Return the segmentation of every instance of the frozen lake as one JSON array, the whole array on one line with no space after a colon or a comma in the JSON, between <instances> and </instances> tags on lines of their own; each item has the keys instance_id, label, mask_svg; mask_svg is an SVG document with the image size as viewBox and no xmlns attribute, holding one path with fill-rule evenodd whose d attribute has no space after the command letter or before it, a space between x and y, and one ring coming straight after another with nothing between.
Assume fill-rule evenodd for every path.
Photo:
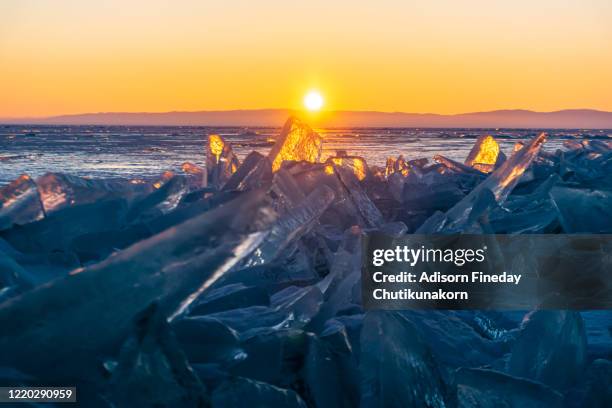
<instances>
[{"instance_id":1,"label":"frozen lake","mask_svg":"<svg viewBox=\"0 0 612 408\"><path fill-rule=\"evenodd\" d=\"M254 150L264 153L270 148L271 142L281 129L267 128L151 127L89 126L18 126L0 125L0 185L9 182L25 172L34 178L47 172L63 172L75 175L97 177L145 177L158 175L165 170L177 170L185 160L204 166L204 144L207 133L218 133L232 143L234 150L241 159ZM410 129L390 129L358 128L354 129L318 129L325 139L323 158L334 154L336 150L345 150L349 153L365 157L369 165L384 166L387 157L402 154L408 159L423 157L430 158L435 154L441 154L456 160L463 161L477 137L483 134L492 134L498 139L504 152L510 153L515 142L534 137L540 130ZM599 131L551 130L545 149L553 151L562 147L563 140L589 138L610 138L612 131Z\"/></svg>"}]
</instances>

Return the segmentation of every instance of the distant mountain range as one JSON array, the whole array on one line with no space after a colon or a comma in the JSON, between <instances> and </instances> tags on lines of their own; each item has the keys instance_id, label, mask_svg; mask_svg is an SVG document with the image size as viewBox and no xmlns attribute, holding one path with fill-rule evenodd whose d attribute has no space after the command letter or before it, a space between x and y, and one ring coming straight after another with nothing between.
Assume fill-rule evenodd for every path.
<instances>
[{"instance_id":1,"label":"distant mountain range","mask_svg":"<svg viewBox=\"0 0 612 408\"><path fill-rule=\"evenodd\" d=\"M109 112L66 115L43 118L0 119L0 123L27 124L90 125L130 125L134 126L153 125L191 125L248 127L253 126L281 126L290 115L302 116L316 127L376 127L459 128L571 128L594 129L612 129L612 112L587 109L563 110L551 112L537 112L526 110L502 110L448 115L393 112L359 111L333 111L311 114L285 109L262 109L260 110L243 110L145 113Z\"/></svg>"}]
</instances>

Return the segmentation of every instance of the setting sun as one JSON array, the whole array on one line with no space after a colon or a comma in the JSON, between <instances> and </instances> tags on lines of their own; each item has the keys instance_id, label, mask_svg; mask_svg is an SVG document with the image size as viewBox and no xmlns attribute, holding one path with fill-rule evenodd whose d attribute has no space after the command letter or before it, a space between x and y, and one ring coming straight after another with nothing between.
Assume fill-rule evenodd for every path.
<instances>
[{"instance_id":1,"label":"setting sun","mask_svg":"<svg viewBox=\"0 0 612 408\"><path fill-rule=\"evenodd\" d=\"M324 103L323 98L318 91L313 90L313 91L308 92L304 98L304 106L310 111L316 111L320 110Z\"/></svg>"}]
</instances>

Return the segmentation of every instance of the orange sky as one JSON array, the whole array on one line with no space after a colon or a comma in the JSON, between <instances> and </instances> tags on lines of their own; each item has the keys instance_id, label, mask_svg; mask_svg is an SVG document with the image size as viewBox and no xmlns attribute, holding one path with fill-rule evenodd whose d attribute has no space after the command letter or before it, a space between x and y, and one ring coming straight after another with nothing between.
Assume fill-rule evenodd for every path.
<instances>
[{"instance_id":1,"label":"orange sky","mask_svg":"<svg viewBox=\"0 0 612 408\"><path fill-rule=\"evenodd\" d=\"M568 108L593 108L612 111L612 2L608 0L422 1L256 1L125 1L5 0L0 3L0 118L106 111L152 111L260 108L301 108L303 95L311 88L318 88L326 98L326 109L453 113L512 108L547 111Z\"/></svg>"}]
</instances>

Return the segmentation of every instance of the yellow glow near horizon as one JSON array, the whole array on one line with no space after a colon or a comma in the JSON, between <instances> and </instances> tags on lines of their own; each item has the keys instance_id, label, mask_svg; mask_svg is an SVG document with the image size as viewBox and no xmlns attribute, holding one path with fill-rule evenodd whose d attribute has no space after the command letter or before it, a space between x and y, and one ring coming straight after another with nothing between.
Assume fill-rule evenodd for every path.
<instances>
[{"instance_id":1,"label":"yellow glow near horizon","mask_svg":"<svg viewBox=\"0 0 612 408\"><path fill-rule=\"evenodd\" d=\"M304 100L304 105L308 110L313 112L318 111L323 107L324 101L322 96L319 92L315 90L311 90L305 95Z\"/></svg>"},{"instance_id":2,"label":"yellow glow near horizon","mask_svg":"<svg viewBox=\"0 0 612 408\"><path fill-rule=\"evenodd\" d=\"M350 110L447 114L516 108L543 111L573 108L591 108L612 111L612 0L519 0L511 1L465 0L416 0L412 1L382 0L374 2L311 0L307 2L228 0L186 0L171 2L166 0L100 1L44 0L3 0L0 9L0 118L56 115L91 112L151 112L283 108L304 111L304 90L315 89L325 90L325 111Z\"/></svg>"}]
</instances>

